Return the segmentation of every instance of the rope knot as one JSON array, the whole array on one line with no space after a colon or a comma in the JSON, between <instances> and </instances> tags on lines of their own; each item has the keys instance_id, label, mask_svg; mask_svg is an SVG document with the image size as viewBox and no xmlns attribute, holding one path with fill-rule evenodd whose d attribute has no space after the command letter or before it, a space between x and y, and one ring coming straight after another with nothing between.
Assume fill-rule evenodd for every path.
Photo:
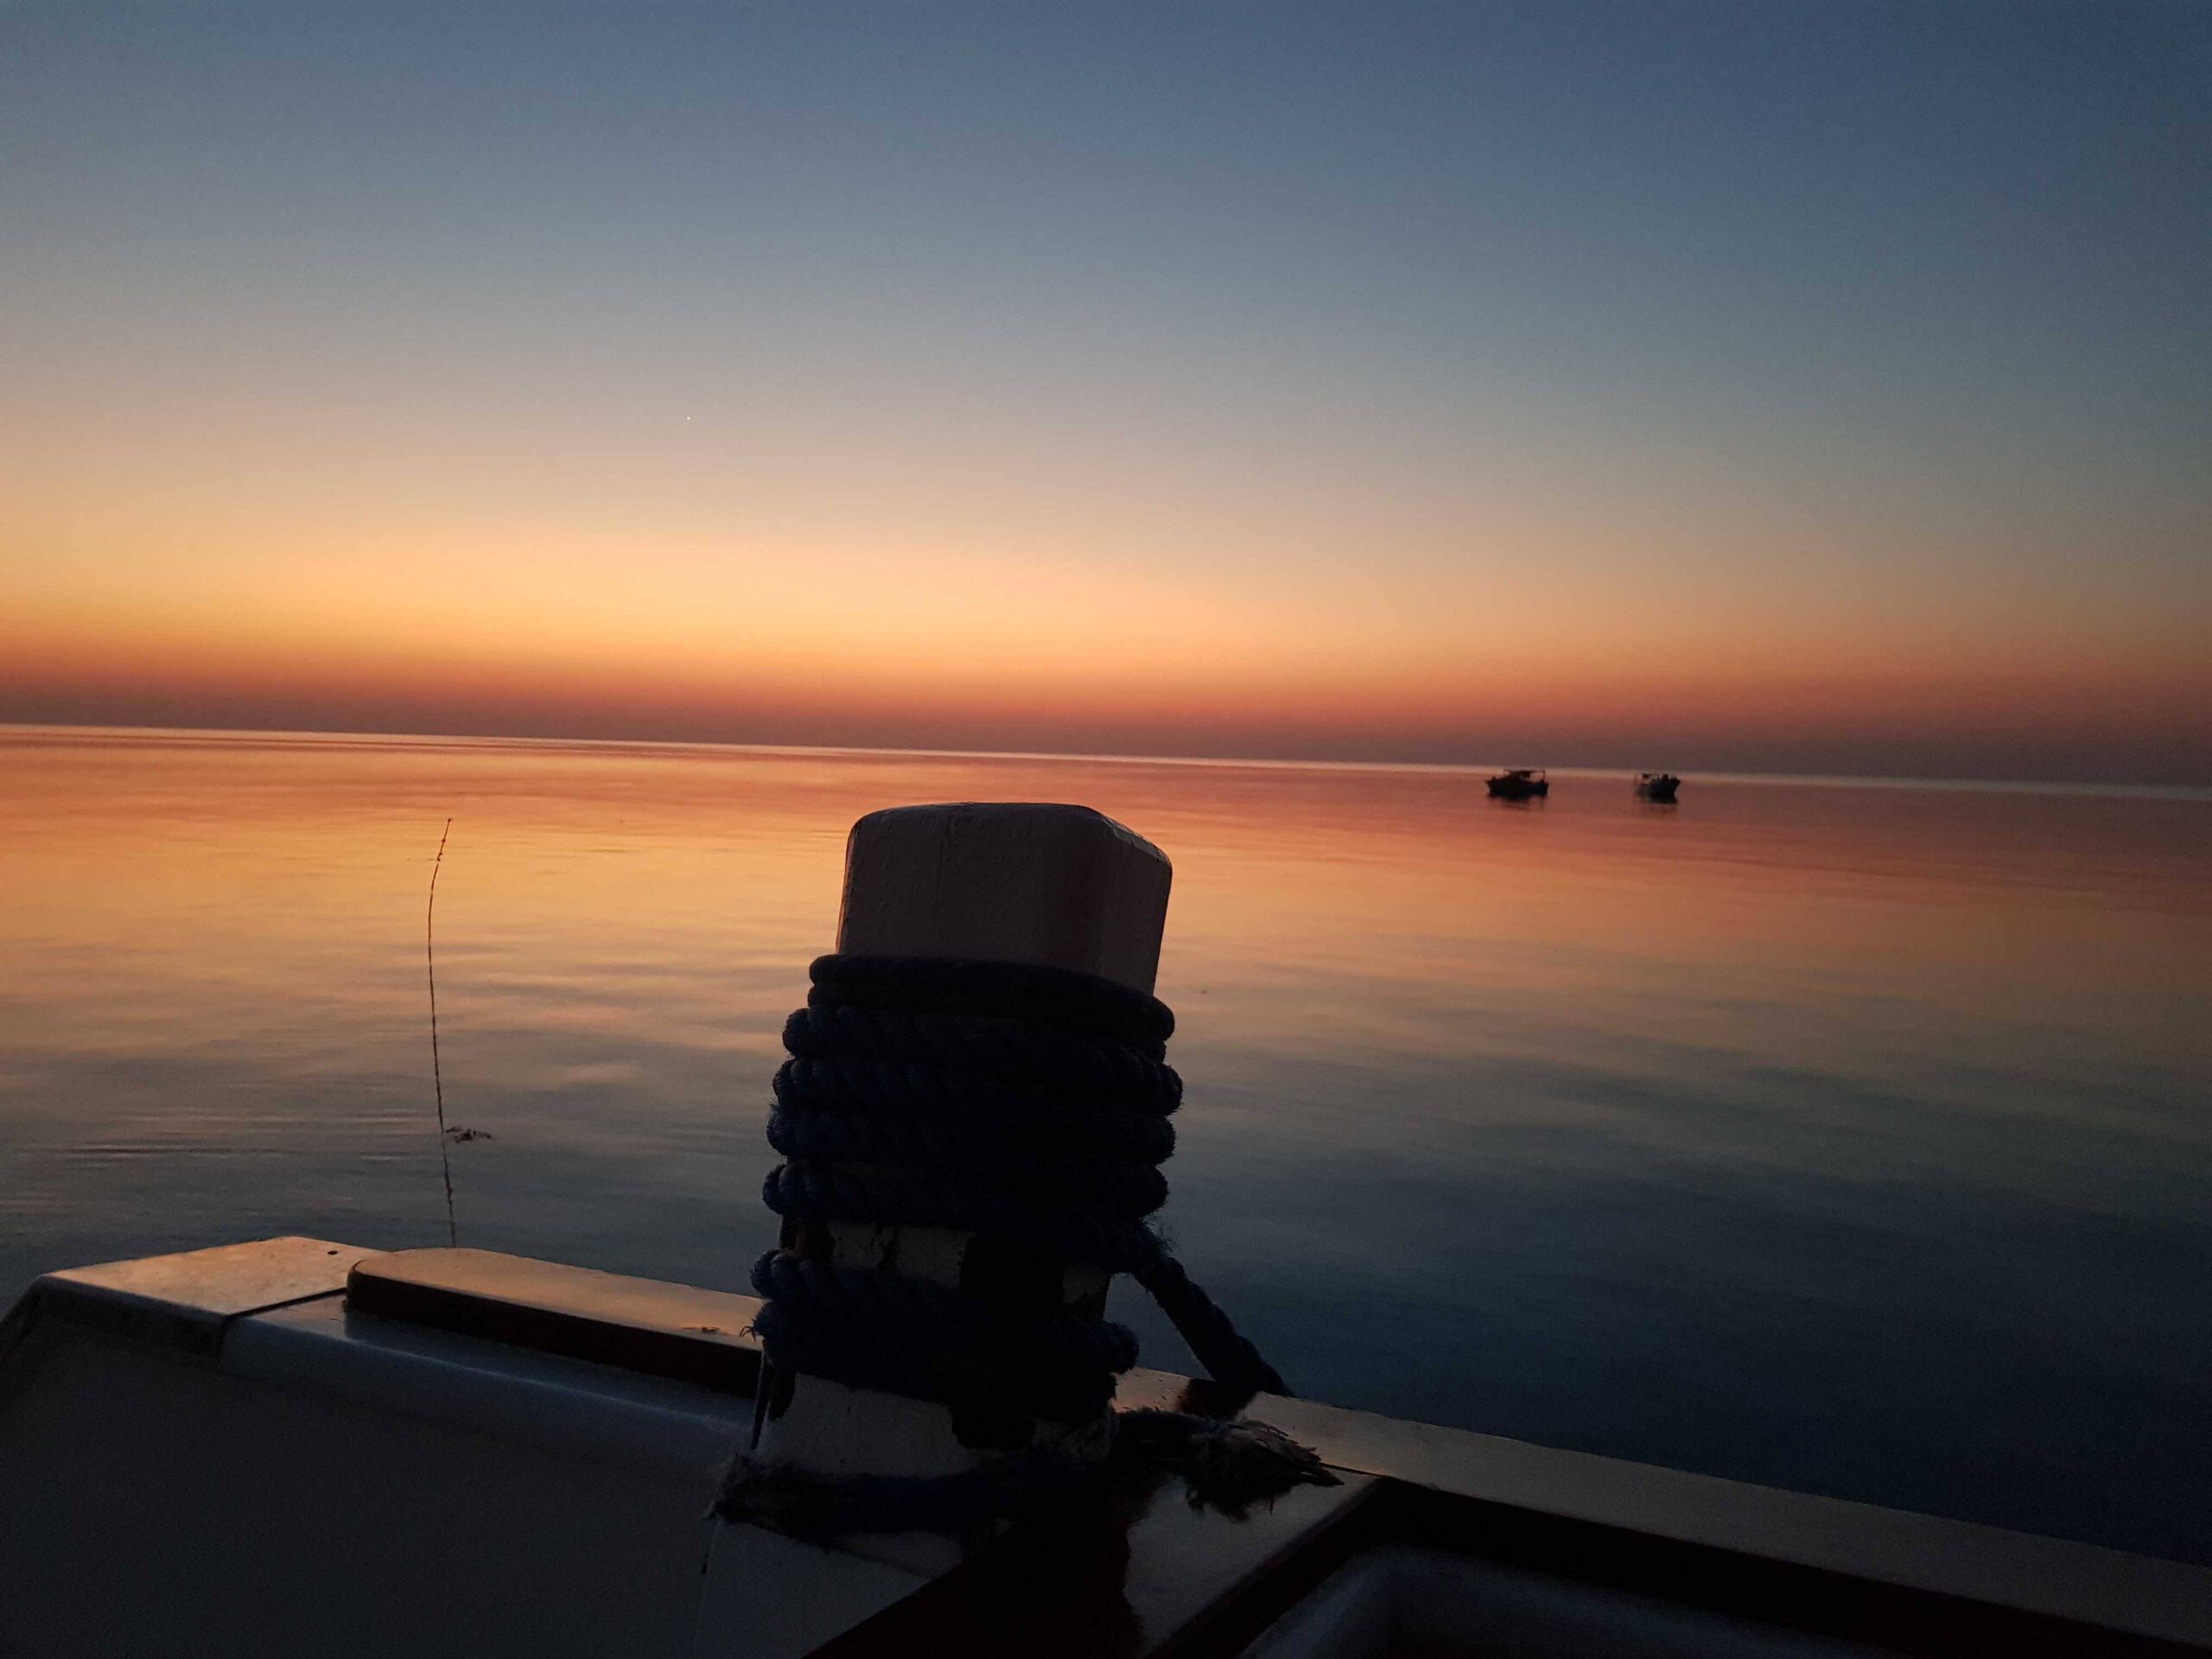
<instances>
[{"instance_id":1,"label":"rope knot","mask_svg":"<svg viewBox=\"0 0 2212 1659\"><path fill-rule=\"evenodd\" d=\"M785 1160L764 1181L764 1202L785 1220L784 1244L756 1262L753 1282L766 1303L755 1327L771 1367L949 1405L962 1443L1007 1454L968 1474L926 1481L836 1481L741 1459L733 1468L716 1512L798 1531L945 1529L1069 1484L1093 1465L1071 1458L1040 1426L1092 1423L1109 1408L1116 1376L1136 1363L1135 1337L1103 1317L1103 1290L1068 1301L1062 1293L1069 1265L1130 1274L1153 1295L1236 1413L1256 1392L1289 1393L1281 1378L1187 1274L1146 1219L1163 1205L1181 1080L1164 1058L1173 1015L1158 1000L1098 976L1020 963L829 955L812 963L809 1002L788 1020L767 1137ZM1312 1454L1263 1425L1135 1412L1121 1418L1117 1455L1185 1473L1194 1500L1235 1512L1296 1484L1334 1483ZM969 1235L957 1288L837 1260L834 1223L944 1229Z\"/></svg>"}]
</instances>

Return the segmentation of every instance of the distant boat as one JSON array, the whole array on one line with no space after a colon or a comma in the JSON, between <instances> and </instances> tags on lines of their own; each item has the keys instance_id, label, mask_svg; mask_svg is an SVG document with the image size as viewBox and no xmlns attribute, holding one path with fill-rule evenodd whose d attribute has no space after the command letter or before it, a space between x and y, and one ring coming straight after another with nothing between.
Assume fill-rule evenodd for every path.
<instances>
[{"instance_id":1,"label":"distant boat","mask_svg":"<svg viewBox=\"0 0 2212 1659\"><path fill-rule=\"evenodd\" d=\"M1548 796L1548 784L1543 769L1515 768L1507 770L1485 780L1487 791L1491 797L1512 800L1524 800Z\"/></svg>"},{"instance_id":2,"label":"distant boat","mask_svg":"<svg viewBox=\"0 0 2212 1659\"><path fill-rule=\"evenodd\" d=\"M1643 772L1637 774L1634 786L1637 798L1650 802L1662 804L1675 804L1681 779L1672 773Z\"/></svg>"}]
</instances>

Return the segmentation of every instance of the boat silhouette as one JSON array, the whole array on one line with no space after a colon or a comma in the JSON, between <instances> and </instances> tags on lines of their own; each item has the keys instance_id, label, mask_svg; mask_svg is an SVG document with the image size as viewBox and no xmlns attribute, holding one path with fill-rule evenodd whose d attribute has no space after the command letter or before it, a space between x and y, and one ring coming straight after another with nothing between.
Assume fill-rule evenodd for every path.
<instances>
[{"instance_id":1,"label":"boat silhouette","mask_svg":"<svg viewBox=\"0 0 2212 1659\"><path fill-rule=\"evenodd\" d=\"M1541 768L1511 768L1489 778L1486 781L1487 792L1493 798L1523 801L1548 795L1548 785L1544 770Z\"/></svg>"}]
</instances>

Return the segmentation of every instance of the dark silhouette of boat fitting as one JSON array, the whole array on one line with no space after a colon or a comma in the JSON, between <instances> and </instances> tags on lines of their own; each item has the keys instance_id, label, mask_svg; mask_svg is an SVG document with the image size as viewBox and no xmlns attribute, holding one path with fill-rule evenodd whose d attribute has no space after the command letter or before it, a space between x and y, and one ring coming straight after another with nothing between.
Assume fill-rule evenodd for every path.
<instances>
[{"instance_id":1,"label":"dark silhouette of boat fitting","mask_svg":"<svg viewBox=\"0 0 2212 1659\"><path fill-rule=\"evenodd\" d=\"M1677 776L1668 772L1643 772L1637 775L1634 786L1636 795L1639 799L1656 804L1675 804L1681 780Z\"/></svg>"}]
</instances>

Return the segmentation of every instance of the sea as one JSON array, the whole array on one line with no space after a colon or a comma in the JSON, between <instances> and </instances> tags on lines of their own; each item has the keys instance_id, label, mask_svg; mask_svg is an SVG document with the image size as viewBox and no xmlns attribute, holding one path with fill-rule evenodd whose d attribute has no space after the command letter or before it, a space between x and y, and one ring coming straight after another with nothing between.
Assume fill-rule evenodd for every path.
<instances>
[{"instance_id":1,"label":"sea","mask_svg":"<svg viewBox=\"0 0 2212 1659\"><path fill-rule=\"evenodd\" d=\"M779 1028L836 931L844 834L859 815L890 804L967 799L1083 802L1148 836L1175 867L1159 990L1179 1020L1170 1054L1188 1084L1162 1225L1187 1265L1304 1395L1495 1434L2212 1563L2212 791L1686 775L1678 806L1639 803L1625 774L1559 772L1540 803L1488 799L1481 769L1217 763L720 747L0 728L0 1306L48 1269L293 1232L383 1249L447 1242L436 1109L480 1137L451 1147L454 1227L461 1244L734 1290L776 1230L759 1198ZM1113 1293L1155 1367L1192 1363L1140 1291ZM439 1078L433 1072L424 931L440 838L435 918Z\"/></svg>"}]
</instances>

